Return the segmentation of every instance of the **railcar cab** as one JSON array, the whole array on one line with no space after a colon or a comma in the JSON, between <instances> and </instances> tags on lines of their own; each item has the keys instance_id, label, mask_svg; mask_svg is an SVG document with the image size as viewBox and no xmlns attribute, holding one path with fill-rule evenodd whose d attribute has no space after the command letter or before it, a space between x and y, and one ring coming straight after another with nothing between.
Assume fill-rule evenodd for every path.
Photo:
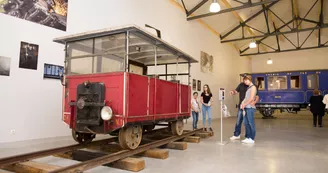
<instances>
[{"instance_id":1,"label":"railcar cab","mask_svg":"<svg viewBox=\"0 0 328 173\"><path fill-rule=\"evenodd\" d=\"M118 135L120 144L123 148L134 149L140 144L143 129L151 130L159 122L168 122L174 134L181 135L183 130L183 124L182 120L190 117L190 66L197 61L190 56L159 38L136 26L131 25L121 27L81 33L54 39L55 42L65 44L65 73L62 79L63 89L63 120L72 130L73 138L80 143L87 143L92 141L96 134L105 134ZM165 102L169 105L160 105Z\"/></svg>"},{"instance_id":2,"label":"railcar cab","mask_svg":"<svg viewBox=\"0 0 328 173\"><path fill-rule=\"evenodd\" d=\"M305 71L292 71L282 72L260 73L252 74L254 84L256 84L258 88L258 94L260 99L256 106L257 108L264 117L272 117L273 112L276 110L284 111L285 110L292 113L296 113L302 109L307 107L309 99L313 94L313 89L318 89L323 94L327 94L328 82L326 79L328 78L328 70L309 70Z\"/></svg>"}]
</instances>

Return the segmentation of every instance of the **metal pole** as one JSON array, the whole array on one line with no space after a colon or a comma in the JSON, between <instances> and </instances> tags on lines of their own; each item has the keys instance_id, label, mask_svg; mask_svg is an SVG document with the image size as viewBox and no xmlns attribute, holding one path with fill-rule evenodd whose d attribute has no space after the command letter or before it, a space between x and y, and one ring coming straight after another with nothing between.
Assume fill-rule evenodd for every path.
<instances>
[{"instance_id":1,"label":"metal pole","mask_svg":"<svg viewBox=\"0 0 328 173\"><path fill-rule=\"evenodd\" d=\"M154 99L153 104L154 105L153 107L154 111L153 116L154 114L153 119L154 122L155 120L155 118L157 111L156 107L157 103L156 104L157 100L157 48L156 46L154 47L155 51L154 49L155 60L154 64L156 65L154 65L155 69L155 75L154 84L155 82L154 88L155 86L154 91L155 91L154 95Z\"/></svg>"},{"instance_id":2,"label":"metal pole","mask_svg":"<svg viewBox=\"0 0 328 173\"><path fill-rule=\"evenodd\" d=\"M188 85L191 85L191 77L190 73L191 63L188 63Z\"/></svg>"},{"instance_id":3,"label":"metal pole","mask_svg":"<svg viewBox=\"0 0 328 173\"><path fill-rule=\"evenodd\" d=\"M157 67L157 48L155 45L154 49L155 61L154 65L155 69L155 78L157 78L157 69L156 71Z\"/></svg>"},{"instance_id":4,"label":"metal pole","mask_svg":"<svg viewBox=\"0 0 328 173\"><path fill-rule=\"evenodd\" d=\"M221 113L220 117L221 115L221 121L220 119L221 123L221 133L220 131L221 135L221 144L223 144L223 115L222 117L223 113L222 106L223 106L223 102L222 99L220 105L221 103L221 108L220 115Z\"/></svg>"},{"instance_id":5,"label":"metal pole","mask_svg":"<svg viewBox=\"0 0 328 173\"><path fill-rule=\"evenodd\" d=\"M129 70L129 62L128 64L129 60L129 35L130 35L129 31L127 31L126 36L126 56L125 67L125 71L128 72Z\"/></svg>"},{"instance_id":6,"label":"metal pole","mask_svg":"<svg viewBox=\"0 0 328 173\"><path fill-rule=\"evenodd\" d=\"M92 39L93 42L92 45L93 43L92 48L92 56L93 54L92 59L92 73L95 73L94 70L95 63L94 65L95 61L95 55L94 57L95 51L95 38ZM97 64L98 62L98 56L97 58ZM97 73L97 68L96 71Z\"/></svg>"},{"instance_id":7,"label":"metal pole","mask_svg":"<svg viewBox=\"0 0 328 173\"><path fill-rule=\"evenodd\" d=\"M178 80L178 65L179 57L177 57L176 67L176 71L177 75L176 76L176 80Z\"/></svg>"}]
</instances>

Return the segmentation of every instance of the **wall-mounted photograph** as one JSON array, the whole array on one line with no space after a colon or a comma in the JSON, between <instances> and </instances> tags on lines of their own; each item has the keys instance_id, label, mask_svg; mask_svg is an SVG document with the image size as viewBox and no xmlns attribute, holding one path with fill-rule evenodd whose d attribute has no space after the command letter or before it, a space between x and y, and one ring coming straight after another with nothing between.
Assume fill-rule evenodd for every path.
<instances>
[{"instance_id":1,"label":"wall-mounted photograph","mask_svg":"<svg viewBox=\"0 0 328 173\"><path fill-rule=\"evenodd\" d=\"M30 69L37 70L38 58L38 53L39 47L38 45L24 42L21 42L20 52L20 56L19 67L20 68Z\"/></svg>"},{"instance_id":2,"label":"wall-mounted photograph","mask_svg":"<svg viewBox=\"0 0 328 173\"><path fill-rule=\"evenodd\" d=\"M196 79L193 79L193 83L192 84L193 90L197 90L196 83Z\"/></svg>"},{"instance_id":3,"label":"wall-mounted photograph","mask_svg":"<svg viewBox=\"0 0 328 173\"><path fill-rule=\"evenodd\" d=\"M44 67L44 78L59 79L60 79L60 74L61 76L64 72L64 67L62 66L50 64L46 64L45 62Z\"/></svg>"},{"instance_id":4,"label":"wall-mounted photograph","mask_svg":"<svg viewBox=\"0 0 328 173\"><path fill-rule=\"evenodd\" d=\"M213 56L210 55L202 51L201 52L201 56L200 60L201 72L206 73L212 73L213 71Z\"/></svg>"},{"instance_id":5,"label":"wall-mounted photograph","mask_svg":"<svg viewBox=\"0 0 328 173\"><path fill-rule=\"evenodd\" d=\"M67 21L67 12L68 0L0 0L0 13L2 13L19 18L40 24L61 30L66 31Z\"/></svg>"},{"instance_id":6,"label":"wall-mounted photograph","mask_svg":"<svg viewBox=\"0 0 328 173\"><path fill-rule=\"evenodd\" d=\"M197 91L201 91L202 90L201 87L201 81L199 79L197 82Z\"/></svg>"},{"instance_id":7,"label":"wall-mounted photograph","mask_svg":"<svg viewBox=\"0 0 328 173\"><path fill-rule=\"evenodd\" d=\"M7 57L0 56L0 75L5 76L10 76L10 65L11 59Z\"/></svg>"}]
</instances>

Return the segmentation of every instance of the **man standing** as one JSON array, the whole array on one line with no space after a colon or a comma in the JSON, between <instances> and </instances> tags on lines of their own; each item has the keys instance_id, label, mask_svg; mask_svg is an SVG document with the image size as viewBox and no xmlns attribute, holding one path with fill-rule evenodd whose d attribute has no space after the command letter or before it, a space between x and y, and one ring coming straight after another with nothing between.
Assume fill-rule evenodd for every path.
<instances>
[{"instance_id":1,"label":"man standing","mask_svg":"<svg viewBox=\"0 0 328 173\"><path fill-rule=\"evenodd\" d=\"M230 95L237 95L235 94L239 93L239 99L238 108L237 117L234 134L232 137L230 137L231 140L235 140L240 139L241 129L242 124L243 120L243 110L240 109L241 102L244 100L246 92L248 88L248 86L243 82L241 82L234 91L230 91ZM259 98L256 93L256 99L250 104L254 105L258 102ZM248 74L244 74L243 77L247 75ZM247 136L247 134L244 135Z\"/></svg>"}]
</instances>

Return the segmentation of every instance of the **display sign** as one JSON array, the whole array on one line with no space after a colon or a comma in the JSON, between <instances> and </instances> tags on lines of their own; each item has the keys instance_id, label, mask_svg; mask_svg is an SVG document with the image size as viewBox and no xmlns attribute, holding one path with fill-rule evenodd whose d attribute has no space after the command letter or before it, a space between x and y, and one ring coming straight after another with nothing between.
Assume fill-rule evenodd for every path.
<instances>
[{"instance_id":1,"label":"display sign","mask_svg":"<svg viewBox=\"0 0 328 173\"><path fill-rule=\"evenodd\" d=\"M220 88L219 93L219 100L221 101L225 100L225 89L224 88Z\"/></svg>"},{"instance_id":2,"label":"display sign","mask_svg":"<svg viewBox=\"0 0 328 173\"><path fill-rule=\"evenodd\" d=\"M64 68L65 67L56 65L48 64L45 63L44 66L44 78L60 79L60 77L63 73L64 75Z\"/></svg>"}]
</instances>

